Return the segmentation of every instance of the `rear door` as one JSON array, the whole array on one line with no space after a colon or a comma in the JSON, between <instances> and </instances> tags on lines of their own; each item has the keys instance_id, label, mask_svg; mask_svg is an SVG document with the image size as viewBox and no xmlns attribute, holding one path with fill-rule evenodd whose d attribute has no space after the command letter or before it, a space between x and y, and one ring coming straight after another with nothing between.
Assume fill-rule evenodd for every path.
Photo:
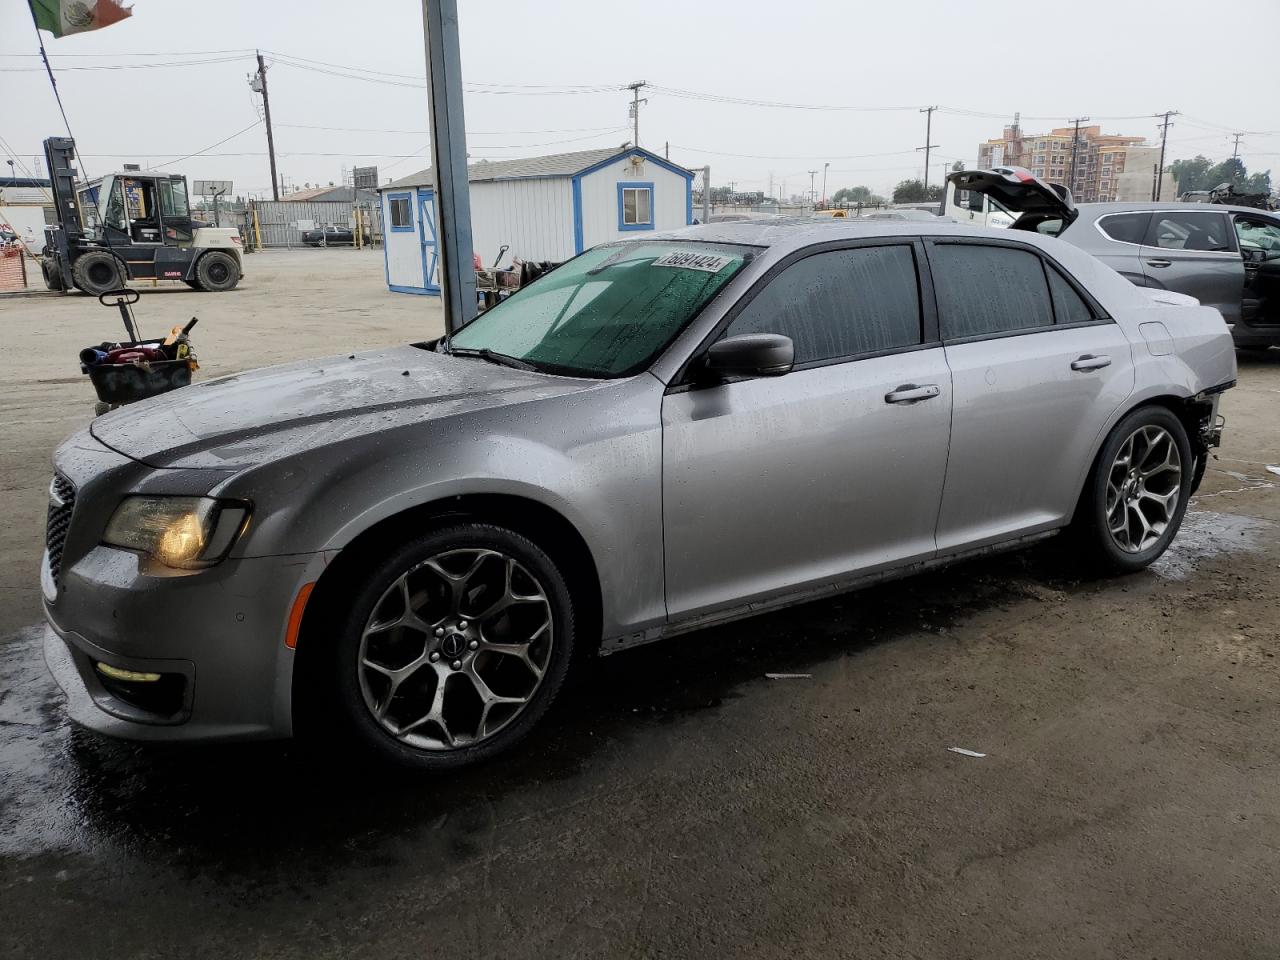
<instances>
[{"instance_id":1,"label":"rear door","mask_svg":"<svg viewBox=\"0 0 1280 960\"><path fill-rule=\"evenodd\" d=\"M1209 210L1173 210L1153 212L1141 253L1142 267L1149 284L1196 297L1204 305L1217 308L1229 324L1240 320L1246 269L1238 248L1234 229L1226 212Z\"/></svg>"},{"instance_id":2,"label":"rear door","mask_svg":"<svg viewBox=\"0 0 1280 960\"><path fill-rule=\"evenodd\" d=\"M937 547L943 552L995 542L1060 526L1071 516L1100 431L1134 386L1129 340L1068 274L1034 248L1008 240L933 240L928 249L946 355L951 370L954 395L950 452L937 529Z\"/></svg>"},{"instance_id":3,"label":"rear door","mask_svg":"<svg viewBox=\"0 0 1280 960\"><path fill-rule=\"evenodd\" d=\"M853 572L870 571L933 555L936 515L944 477L951 410L950 378L934 324L931 296L921 297L923 246L915 241L846 246L810 253L780 267L752 291L720 336L772 332L793 338L796 367L787 375L673 387L663 401L663 498L668 612L673 617L690 616L827 583Z\"/></svg>"}]
</instances>

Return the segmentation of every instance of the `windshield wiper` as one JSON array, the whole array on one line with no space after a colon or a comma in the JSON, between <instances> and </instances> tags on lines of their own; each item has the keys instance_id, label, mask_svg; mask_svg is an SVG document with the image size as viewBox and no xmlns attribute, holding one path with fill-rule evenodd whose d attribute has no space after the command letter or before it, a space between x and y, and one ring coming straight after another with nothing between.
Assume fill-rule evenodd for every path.
<instances>
[{"instance_id":1,"label":"windshield wiper","mask_svg":"<svg viewBox=\"0 0 1280 960\"><path fill-rule=\"evenodd\" d=\"M451 347L449 351L450 355L464 357L476 357L492 363L520 370L531 371L536 371L540 369L533 363L486 348L475 349Z\"/></svg>"}]
</instances>

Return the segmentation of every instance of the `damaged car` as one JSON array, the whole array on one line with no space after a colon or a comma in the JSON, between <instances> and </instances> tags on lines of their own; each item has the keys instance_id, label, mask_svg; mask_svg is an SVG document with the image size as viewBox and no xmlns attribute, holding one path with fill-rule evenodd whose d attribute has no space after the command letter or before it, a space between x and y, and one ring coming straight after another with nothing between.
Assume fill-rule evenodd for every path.
<instances>
[{"instance_id":1,"label":"damaged car","mask_svg":"<svg viewBox=\"0 0 1280 960\"><path fill-rule=\"evenodd\" d=\"M1222 425L1217 405L1237 375L1232 339L1218 310L1132 284L1083 250L1033 230L997 233L934 221L763 221L698 226L592 247L441 339L250 371L195 384L104 414L55 452L41 584L48 625L44 654L77 723L112 736L155 741L304 736L330 754L338 747L422 770L441 771L487 759L523 741L590 655L611 655L653 641L697 643L696 630L1058 535L1070 538L1080 567L1117 574L1145 569L1171 545Z\"/></svg>"}]
</instances>

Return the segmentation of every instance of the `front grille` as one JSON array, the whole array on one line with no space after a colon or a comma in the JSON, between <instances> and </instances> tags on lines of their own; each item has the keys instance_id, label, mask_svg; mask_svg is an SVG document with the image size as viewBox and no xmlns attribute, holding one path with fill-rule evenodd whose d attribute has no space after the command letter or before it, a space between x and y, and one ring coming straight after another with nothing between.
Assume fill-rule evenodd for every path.
<instances>
[{"instance_id":1,"label":"front grille","mask_svg":"<svg viewBox=\"0 0 1280 960\"><path fill-rule=\"evenodd\" d=\"M60 474L55 474L50 487L46 534L46 545L51 576L54 583L59 584L63 550L75 503L75 489L70 480Z\"/></svg>"}]
</instances>

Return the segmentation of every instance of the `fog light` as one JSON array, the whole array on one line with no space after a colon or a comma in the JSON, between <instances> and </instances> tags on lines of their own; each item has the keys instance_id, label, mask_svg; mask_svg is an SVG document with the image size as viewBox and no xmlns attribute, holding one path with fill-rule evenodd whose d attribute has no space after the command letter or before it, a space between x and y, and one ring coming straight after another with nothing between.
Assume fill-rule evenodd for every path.
<instances>
[{"instance_id":1,"label":"fog light","mask_svg":"<svg viewBox=\"0 0 1280 960\"><path fill-rule=\"evenodd\" d=\"M103 675L116 680L130 682L157 682L162 678L160 673L133 671L118 668L102 662L95 662L95 668Z\"/></svg>"}]
</instances>

